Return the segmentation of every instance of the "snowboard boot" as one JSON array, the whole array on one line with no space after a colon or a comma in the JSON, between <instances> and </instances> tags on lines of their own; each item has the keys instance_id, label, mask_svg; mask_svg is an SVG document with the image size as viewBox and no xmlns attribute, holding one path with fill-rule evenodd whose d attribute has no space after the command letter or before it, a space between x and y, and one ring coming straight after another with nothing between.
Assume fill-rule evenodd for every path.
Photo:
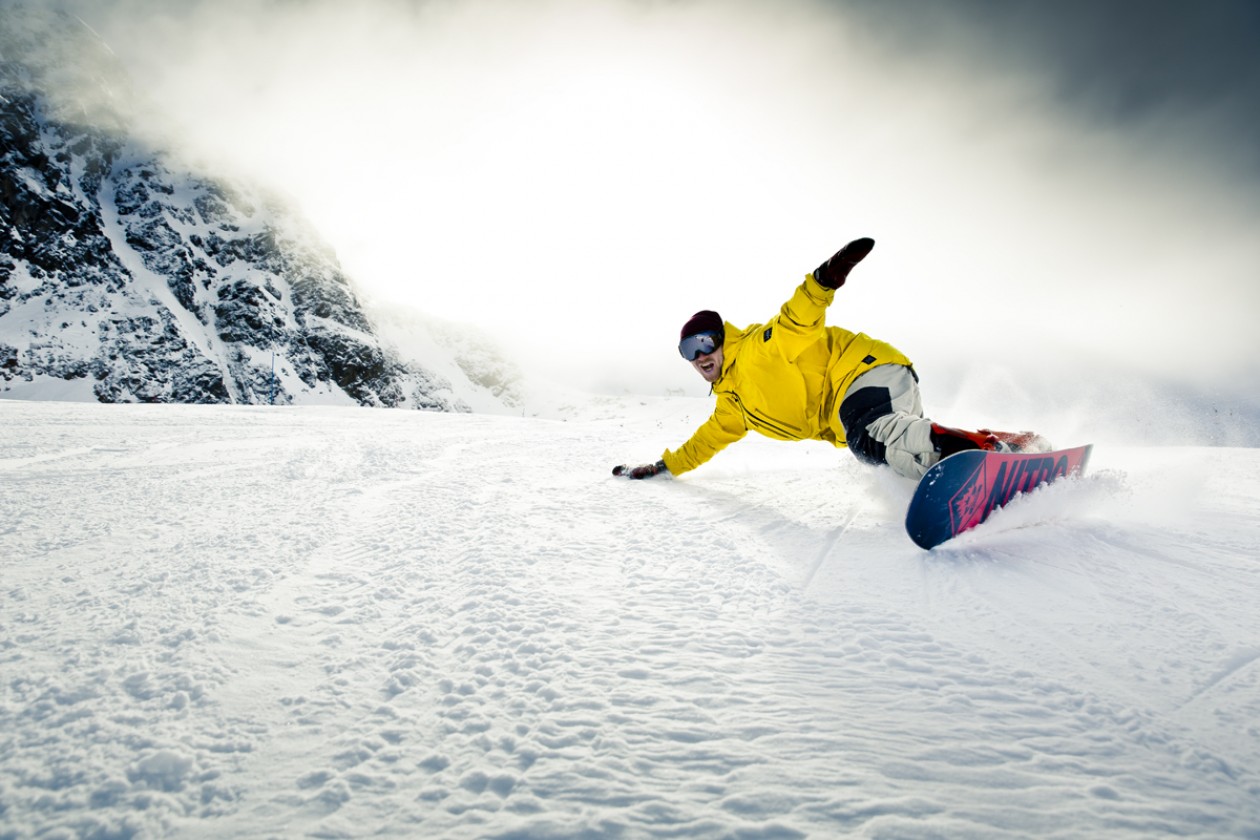
<instances>
[{"instance_id":1,"label":"snowboard boot","mask_svg":"<svg viewBox=\"0 0 1260 840\"><path fill-rule=\"evenodd\" d=\"M943 459L958 452L969 450L979 450L1001 452L1046 452L1052 448L1048 440L1034 432L999 432L983 429L973 432L932 423L931 432L932 443Z\"/></svg>"},{"instance_id":2,"label":"snowboard boot","mask_svg":"<svg viewBox=\"0 0 1260 840\"><path fill-rule=\"evenodd\" d=\"M988 435L997 439L998 443L997 451L1035 453L1051 451L1053 447L1049 440L1038 434L1030 431L1016 432L1004 432L981 429L978 433Z\"/></svg>"}]
</instances>

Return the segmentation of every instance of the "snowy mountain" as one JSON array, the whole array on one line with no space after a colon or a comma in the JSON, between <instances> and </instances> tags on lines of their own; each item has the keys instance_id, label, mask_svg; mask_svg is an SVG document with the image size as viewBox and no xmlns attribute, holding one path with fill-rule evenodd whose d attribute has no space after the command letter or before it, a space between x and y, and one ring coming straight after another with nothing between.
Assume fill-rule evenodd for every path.
<instances>
[{"instance_id":1,"label":"snowy mountain","mask_svg":"<svg viewBox=\"0 0 1260 840\"><path fill-rule=\"evenodd\" d=\"M403 359L378 335L333 253L292 209L254 186L203 176L131 128L137 103L108 47L76 17L6 2L0 20L0 353L0 397L94 400L107 402L281 403L336 403L463 411L469 408L455 384L424 365Z\"/></svg>"}]
</instances>

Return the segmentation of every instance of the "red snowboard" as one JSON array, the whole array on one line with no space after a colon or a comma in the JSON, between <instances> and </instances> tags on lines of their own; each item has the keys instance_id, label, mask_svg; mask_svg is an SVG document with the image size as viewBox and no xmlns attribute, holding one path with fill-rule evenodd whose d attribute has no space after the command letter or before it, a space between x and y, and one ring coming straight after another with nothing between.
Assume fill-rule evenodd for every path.
<instances>
[{"instance_id":1,"label":"red snowboard","mask_svg":"<svg viewBox=\"0 0 1260 840\"><path fill-rule=\"evenodd\" d=\"M1093 445L1040 453L1004 453L975 450L957 453L934 465L920 480L907 512L906 530L917 545L929 549L983 522L994 510L1007 504L1016 494L1029 492L1041 485L1084 470Z\"/></svg>"}]
</instances>

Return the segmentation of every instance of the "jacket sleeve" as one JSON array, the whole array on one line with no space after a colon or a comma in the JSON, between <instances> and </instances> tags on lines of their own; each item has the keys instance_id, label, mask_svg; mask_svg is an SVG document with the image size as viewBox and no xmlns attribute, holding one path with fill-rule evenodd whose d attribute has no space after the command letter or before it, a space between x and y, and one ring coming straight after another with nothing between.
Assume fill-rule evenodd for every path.
<instances>
[{"instance_id":1,"label":"jacket sleeve","mask_svg":"<svg viewBox=\"0 0 1260 840\"><path fill-rule=\"evenodd\" d=\"M782 306L779 314L772 320L771 325L774 329L782 352L790 360L794 360L824 333L826 310L834 298L835 291L821 286L810 273L787 302Z\"/></svg>"},{"instance_id":2,"label":"jacket sleeve","mask_svg":"<svg viewBox=\"0 0 1260 840\"><path fill-rule=\"evenodd\" d=\"M712 416L696 430L692 437L676 450L666 450L661 457L670 472L675 475L694 469L707 461L720 450L744 437L747 431L742 413L730 395L721 394Z\"/></svg>"}]
</instances>

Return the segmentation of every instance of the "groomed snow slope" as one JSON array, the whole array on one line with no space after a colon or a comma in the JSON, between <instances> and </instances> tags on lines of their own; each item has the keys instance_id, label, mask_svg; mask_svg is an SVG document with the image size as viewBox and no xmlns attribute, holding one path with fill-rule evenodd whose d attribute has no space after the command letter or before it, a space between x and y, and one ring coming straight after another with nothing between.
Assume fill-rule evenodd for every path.
<instances>
[{"instance_id":1,"label":"groomed snow slope","mask_svg":"<svg viewBox=\"0 0 1260 840\"><path fill-rule=\"evenodd\" d=\"M609 476L612 464L678 443L708 412L705 399L593 401L561 421L360 409L0 403L0 836L443 837L1260 837L1260 449L1095 448L1090 475L1023 498L973 534L930 553L915 548L901 528L908 485L828 447L747 439L683 479L628 482Z\"/></svg>"}]
</instances>

